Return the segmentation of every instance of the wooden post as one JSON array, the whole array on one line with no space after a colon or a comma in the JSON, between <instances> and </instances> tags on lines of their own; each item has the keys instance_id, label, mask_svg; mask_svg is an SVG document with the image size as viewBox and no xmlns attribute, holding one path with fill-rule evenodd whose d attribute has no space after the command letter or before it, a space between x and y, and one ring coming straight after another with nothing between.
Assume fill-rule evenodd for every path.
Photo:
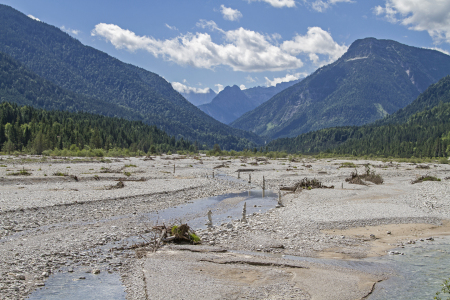
<instances>
[{"instance_id":1,"label":"wooden post","mask_svg":"<svg viewBox=\"0 0 450 300\"><path fill-rule=\"evenodd\" d=\"M245 223L247 222L246 215L246 202L245 202L243 207L242 216L241 222L245 222Z\"/></svg>"},{"instance_id":2,"label":"wooden post","mask_svg":"<svg viewBox=\"0 0 450 300\"><path fill-rule=\"evenodd\" d=\"M248 183L252 184L251 183L251 174L249 174L249 179Z\"/></svg>"},{"instance_id":3,"label":"wooden post","mask_svg":"<svg viewBox=\"0 0 450 300\"><path fill-rule=\"evenodd\" d=\"M214 180L214 169L212 173L212 177Z\"/></svg>"},{"instance_id":4,"label":"wooden post","mask_svg":"<svg viewBox=\"0 0 450 300\"><path fill-rule=\"evenodd\" d=\"M265 178L263 175L263 180L262 189L265 190Z\"/></svg>"},{"instance_id":5,"label":"wooden post","mask_svg":"<svg viewBox=\"0 0 450 300\"><path fill-rule=\"evenodd\" d=\"M174 175L175 173L175 165L174 163L173 170Z\"/></svg>"},{"instance_id":6,"label":"wooden post","mask_svg":"<svg viewBox=\"0 0 450 300\"><path fill-rule=\"evenodd\" d=\"M240 171L238 171L238 179L240 179Z\"/></svg>"}]
</instances>

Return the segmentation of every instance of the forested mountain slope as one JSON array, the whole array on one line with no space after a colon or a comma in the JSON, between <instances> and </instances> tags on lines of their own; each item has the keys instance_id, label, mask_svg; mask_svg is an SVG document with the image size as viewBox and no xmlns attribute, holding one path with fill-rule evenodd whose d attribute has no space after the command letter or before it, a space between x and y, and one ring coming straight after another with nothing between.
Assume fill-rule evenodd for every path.
<instances>
[{"instance_id":1,"label":"forested mountain slope","mask_svg":"<svg viewBox=\"0 0 450 300\"><path fill-rule=\"evenodd\" d=\"M389 122L385 124L378 122L362 126L329 128L303 134L293 138L283 138L272 141L267 147L271 150L306 153L332 152L337 154L372 155L403 157L446 157L450 155L450 76L446 76L437 83L432 85L414 101L403 110L409 112L423 110L411 115L403 122L395 123ZM401 118L395 119L399 121L407 114L401 114Z\"/></svg>"},{"instance_id":2,"label":"forested mountain slope","mask_svg":"<svg viewBox=\"0 0 450 300\"><path fill-rule=\"evenodd\" d=\"M321 68L300 82L278 94L254 110L245 114L231 124L233 127L248 130L260 135L268 140L283 137L292 137L307 132L330 127L350 125L361 125L369 123L393 113L409 104L422 92L429 86L450 73L450 56L438 51L407 46L391 40L378 40L371 37L354 42L343 56L335 62Z\"/></svg>"},{"instance_id":3,"label":"forested mountain slope","mask_svg":"<svg viewBox=\"0 0 450 300\"><path fill-rule=\"evenodd\" d=\"M246 147L250 144L248 139L258 142L258 137L249 133L231 128L206 115L176 92L168 82L158 75L140 68L122 62L100 51L82 44L77 40L53 26L32 19L8 6L0 5L0 51L6 53L23 64L31 71L65 89L85 96L95 98L113 104L123 106L140 115L142 120L146 123L156 125L170 134L207 144L211 146L216 142L224 148L241 148ZM130 115L121 115L123 111L119 110L115 113L126 118Z\"/></svg>"}]
</instances>

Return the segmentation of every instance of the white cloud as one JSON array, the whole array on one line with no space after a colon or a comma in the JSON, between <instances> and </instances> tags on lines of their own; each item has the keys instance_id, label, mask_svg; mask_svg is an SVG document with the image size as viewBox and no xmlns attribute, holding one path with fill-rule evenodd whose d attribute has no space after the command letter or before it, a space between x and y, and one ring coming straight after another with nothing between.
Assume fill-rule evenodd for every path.
<instances>
[{"instance_id":1,"label":"white cloud","mask_svg":"<svg viewBox=\"0 0 450 300\"><path fill-rule=\"evenodd\" d=\"M271 80L267 77L265 77L266 83L265 83L267 87L274 86L282 82L288 82L292 81L297 80L308 75L307 73L297 73L293 74L287 74L285 77L275 78L272 80Z\"/></svg>"},{"instance_id":2,"label":"white cloud","mask_svg":"<svg viewBox=\"0 0 450 300\"><path fill-rule=\"evenodd\" d=\"M327 9L332 5L334 5L338 3L354 3L354 1L352 0L315 0L311 2L312 1L303 0L306 4L311 6L311 8L319 12L323 12Z\"/></svg>"},{"instance_id":3,"label":"white cloud","mask_svg":"<svg viewBox=\"0 0 450 300\"><path fill-rule=\"evenodd\" d=\"M225 87L221 84L215 84L215 85L217 88L216 93L220 93L224 88Z\"/></svg>"},{"instance_id":4,"label":"white cloud","mask_svg":"<svg viewBox=\"0 0 450 300\"><path fill-rule=\"evenodd\" d=\"M245 90L246 88L244 84L242 84L239 86L241 90Z\"/></svg>"},{"instance_id":5,"label":"white cloud","mask_svg":"<svg viewBox=\"0 0 450 300\"><path fill-rule=\"evenodd\" d=\"M282 42L281 49L293 55L297 55L301 53L308 54L310 60L319 65L326 63L330 63L336 60L347 51L348 47L344 45L340 45L333 40L330 33L325 31L318 27L309 27L306 35L296 35L293 40ZM316 54L320 54L328 56L328 60L324 62L319 61L319 56Z\"/></svg>"},{"instance_id":6,"label":"white cloud","mask_svg":"<svg viewBox=\"0 0 450 300\"><path fill-rule=\"evenodd\" d=\"M223 5L221 5L221 12L225 20L233 21L237 21L243 16L241 12L239 10L226 7Z\"/></svg>"},{"instance_id":7,"label":"white cloud","mask_svg":"<svg viewBox=\"0 0 450 300\"><path fill-rule=\"evenodd\" d=\"M209 92L210 89L209 88L205 88L201 89L200 88L190 87L181 83L177 82L172 82L171 84L173 88L177 91L181 93L189 94L190 93L204 94ZM185 82L185 81L186 80L182 81Z\"/></svg>"},{"instance_id":8,"label":"white cloud","mask_svg":"<svg viewBox=\"0 0 450 300\"><path fill-rule=\"evenodd\" d=\"M165 59L181 65L191 65L200 68L212 69L220 65L229 66L235 71L257 72L262 71L277 71L300 68L304 65L300 59L284 51L279 47L270 43L266 36L260 33L242 28L223 32L213 21L200 23L200 25L220 31L224 36L225 43L219 44L213 42L211 37L208 33L182 34L173 39L161 40L145 36L138 36L130 30L123 29L116 25L103 23L97 24L91 34L95 36L100 36L111 42L116 48L134 51L141 49L145 50L157 57L161 56Z\"/></svg>"},{"instance_id":9,"label":"white cloud","mask_svg":"<svg viewBox=\"0 0 450 300\"><path fill-rule=\"evenodd\" d=\"M389 22L396 23L398 22L403 25L408 27L408 29L418 31L427 31L428 33L433 39L435 43L445 42L450 43L450 1L446 0L386 0L384 6L377 6L373 8L373 12L379 16L384 15Z\"/></svg>"},{"instance_id":10,"label":"white cloud","mask_svg":"<svg viewBox=\"0 0 450 300\"><path fill-rule=\"evenodd\" d=\"M280 8L283 7L295 7L296 5L295 1L293 0L248 0L249 4L251 2L259 1L257 2L265 2L273 6L274 7Z\"/></svg>"},{"instance_id":11,"label":"white cloud","mask_svg":"<svg viewBox=\"0 0 450 300\"><path fill-rule=\"evenodd\" d=\"M189 65L199 68L213 69L218 66L227 66L236 71L254 72L271 71L280 71L299 68L303 66L303 62L297 55L307 55L312 61L318 65L336 60L347 50L347 46L336 43L329 33L318 27L310 27L305 36L297 35L294 39L285 41L280 45L269 36L264 34L242 28L226 31L220 29L214 21L206 21L202 20L196 25L201 28L207 28L218 32L223 35L221 44L215 43L209 33L191 33L181 34L171 39L161 40L146 36L139 36L129 30L123 29L116 25L103 23L97 24L90 34L94 36L100 36L110 42L118 49L125 49L129 51L144 50L157 57L161 57L166 60L174 62L180 65ZM325 56L324 60L320 62L319 55Z\"/></svg>"},{"instance_id":12,"label":"white cloud","mask_svg":"<svg viewBox=\"0 0 450 300\"><path fill-rule=\"evenodd\" d=\"M27 16L32 19L37 21L41 21L41 20L37 18L30 14L28 15Z\"/></svg>"},{"instance_id":13,"label":"white cloud","mask_svg":"<svg viewBox=\"0 0 450 300\"><path fill-rule=\"evenodd\" d=\"M70 28L66 28L65 26L61 26L60 29L68 33L75 34L73 35L77 35L81 32L79 30L75 30Z\"/></svg>"},{"instance_id":14,"label":"white cloud","mask_svg":"<svg viewBox=\"0 0 450 300\"><path fill-rule=\"evenodd\" d=\"M174 26L171 26L166 23L165 26L171 30L179 31L178 30L178 28Z\"/></svg>"}]
</instances>

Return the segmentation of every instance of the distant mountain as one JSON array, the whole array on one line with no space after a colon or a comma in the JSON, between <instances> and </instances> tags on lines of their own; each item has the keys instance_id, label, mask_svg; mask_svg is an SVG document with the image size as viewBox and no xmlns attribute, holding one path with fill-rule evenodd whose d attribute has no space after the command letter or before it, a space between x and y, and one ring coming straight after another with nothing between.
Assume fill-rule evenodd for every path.
<instances>
[{"instance_id":1,"label":"distant mountain","mask_svg":"<svg viewBox=\"0 0 450 300\"><path fill-rule=\"evenodd\" d=\"M288 82L284 82L276 84L276 86L267 87L263 87L259 86L243 90L244 94L259 106L260 105L268 100L278 93L291 86L301 81L301 79L297 80L296 80Z\"/></svg>"},{"instance_id":2,"label":"distant mountain","mask_svg":"<svg viewBox=\"0 0 450 300\"><path fill-rule=\"evenodd\" d=\"M269 99L274 95L286 88L293 85L300 80L280 83L273 87L255 87L248 89L242 91L239 87L235 85L232 87L227 86L209 103L197 106L203 111L217 120L225 124L229 124L241 116L245 113L254 109Z\"/></svg>"},{"instance_id":3,"label":"distant mountain","mask_svg":"<svg viewBox=\"0 0 450 300\"><path fill-rule=\"evenodd\" d=\"M384 119L371 124L360 126L329 128L303 134L293 138L281 138L268 143L268 150L286 151L292 153L310 153L329 152L339 154L368 155L400 157L448 157L450 153L450 76L446 76L435 84L432 85L413 102L398 112Z\"/></svg>"},{"instance_id":4,"label":"distant mountain","mask_svg":"<svg viewBox=\"0 0 450 300\"><path fill-rule=\"evenodd\" d=\"M245 114L231 124L233 127L251 131L269 140L281 137L292 137L307 132L329 127L351 125L360 125L372 122L396 111L411 103L415 98L429 86L450 73L450 56L434 50L417 48L405 45L389 40L379 40L371 38L355 41L344 55L334 63L323 67L293 86L284 90L254 110Z\"/></svg>"},{"instance_id":5,"label":"distant mountain","mask_svg":"<svg viewBox=\"0 0 450 300\"><path fill-rule=\"evenodd\" d=\"M252 100L248 98L242 90L236 85L231 87L227 86L209 103L198 106L201 110L222 123L227 124L233 121L246 112L253 109L257 106Z\"/></svg>"},{"instance_id":6,"label":"distant mountain","mask_svg":"<svg viewBox=\"0 0 450 300\"><path fill-rule=\"evenodd\" d=\"M227 149L233 148L237 149L249 147L251 141L257 142L261 141L256 135L228 127L208 116L186 100L172 88L171 84L158 75L140 68L122 62L106 54L91 47L85 46L56 27L33 20L20 12L8 6L0 5L0 51L6 53L26 66L29 70L63 88L72 92L126 108L115 112L118 116L135 119L127 114L123 114L128 110L138 115L137 119L141 119L148 124L155 125L170 134L211 146L216 143ZM97 113L106 114L106 112L99 111Z\"/></svg>"},{"instance_id":7,"label":"distant mountain","mask_svg":"<svg viewBox=\"0 0 450 300\"><path fill-rule=\"evenodd\" d=\"M197 106L204 104L210 103L212 100L217 94L213 90L209 89L208 93L192 93L194 92L188 93L181 93L181 95L194 105Z\"/></svg>"}]
</instances>

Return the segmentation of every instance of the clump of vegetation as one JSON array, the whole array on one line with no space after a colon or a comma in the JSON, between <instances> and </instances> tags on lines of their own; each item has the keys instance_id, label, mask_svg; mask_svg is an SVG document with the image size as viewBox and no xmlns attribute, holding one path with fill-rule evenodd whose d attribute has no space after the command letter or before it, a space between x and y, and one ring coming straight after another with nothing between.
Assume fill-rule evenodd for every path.
<instances>
[{"instance_id":1,"label":"clump of vegetation","mask_svg":"<svg viewBox=\"0 0 450 300\"><path fill-rule=\"evenodd\" d=\"M170 229L171 236L165 239L176 243L184 243L199 244L201 241L199 237L191 229L187 224L182 224L180 225L173 225Z\"/></svg>"},{"instance_id":2,"label":"clump of vegetation","mask_svg":"<svg viewBox=\"0 0 450 300\"><path fill-rule=\"evenodd\" d=\"M23 168L23 169L18 171L18 172L7 173L7 175L12 176L28 176L32 174L27 170Z\"/></svg>"},{"instance_id":3,"label":"clump of vegetation","mask_svg":"<svg viewBox=\"0 0 450 300\"><path fill-rule=\"evenodd\" d=\"M369 181L378 185L378 184L382 184L384 182L380 174L375 174L375 171L371 171L370 166L368 163L365 167L365 174L361 175L361 179L362 178L367 181Z\"/></svg>"},{"instance_id":4,"label":"clump of vegetation","mask_svg":"<svg viewBox=\"0 0 450 300\"><path fill-rule=\"evenodd\" d=\"M130 172L124 172L124 175L128 177L132 175L131 174Z\"/></svg>"},{"instance_id":5,"label":"clump of vegetation","mask_svg":"<svg viewBox=\"0 0 450 300\"><path fill-rule=\"evenodd\" d=\"M69 175L67 173L63 173L58 171L58 172L53 173L52 175L55 176L64 176L62 177L67 176Z\"/></svg>"},{"instance_id":6,"label":"clump of vegetation","mask_svg":"<svg viewBox=\"0 0 450 300\"><path fill-rule=\"evenodd\" d=\"M441 157L443 158L439 158L439 164L449 164L449 161L447 157Z\"/></svg>"},{"instance_id":7,"label":"clump of vegetation","mask_svg":"<svg viewBox=\"0 0 450 300\"><path fill-rule=\"evenodd\" d=\"M339 168L356 168L357 166L352 162L343 162Z\"/></svg>"},{"instance_id":8,"label":"clump of vegetation","mask_svg":"<svg viewBox=\"0 0 450 300\"><path fill-rule=\"evenodd\" d=\"M366 182L364 182L358 174L356 170L350 174L350 177L345 179L345 181L351 184L354 184L367 185Z\"/></svg>"},{"instance_id":9,"label":"clump of vegetation","mask_svg":"<svg viewBox=\"0 0 450 300\"><path fill-rule=\"evenodd\" d=\"M289 186L280 187L280 190L286 190L296 192L297 190L301 190L305 189L310 190L314 188L329 188L331 189L335 187L333 186L327 186L323 185L320 181L314 178L315 179L309 179L305 177L304 179L297 183L293 186L289 187Z\"/></svg>"},{"instance_id":10,"label":"clump of vegetation","mask_svg":"<svg viewBox=\"0 0 450 300\"><path fill-rule=\"evenodd\" d=\"M365 164L365 174L359 175L358 174L356 168L354 173L353 171L348 179L346 177L345 181L349 183L354 184L366 185L368 184L364 181L369 181L375 184L382 184L384 181L380 174L375 174L375 171L371 171L370 166L368 163L366 166Z\"/></svg>"},{"instance_id":11,"label":"clump of vegetation","mask_svg":"<svg viewBox=\"0 0 450 300\"><path fill-rule=\"evenodd\" d=\"M412 184L419 183L425 181L440 181L442 180L438 178L433 176L427 175L423 176L422 176L411 182Z\"/></svg>"},{"instance_id":12,"label":"clump of vegetation","mask_svg":"<svg viewBox=\"0 0 450 300\"><path fill-rule=\"evenodd\" d=\"M137 166L133 164L129 164L124 166L125 168L128 167L137 167Z\"/></svg>"},{"instance_id":13,"label":"clump of vegetation","mask_svg":"<svg viewBox=\"0 0 450 300\"><path fill-rule=\"evenodd\" d=\"M440 291L436 292L436 296L433 298L436 300L449 300L450 298L450 279L446 279L441 286L442 286L442 289ZM447 298L441 298L441 295L449 295L445 297Z\"/></svg>"}]
</instances>

